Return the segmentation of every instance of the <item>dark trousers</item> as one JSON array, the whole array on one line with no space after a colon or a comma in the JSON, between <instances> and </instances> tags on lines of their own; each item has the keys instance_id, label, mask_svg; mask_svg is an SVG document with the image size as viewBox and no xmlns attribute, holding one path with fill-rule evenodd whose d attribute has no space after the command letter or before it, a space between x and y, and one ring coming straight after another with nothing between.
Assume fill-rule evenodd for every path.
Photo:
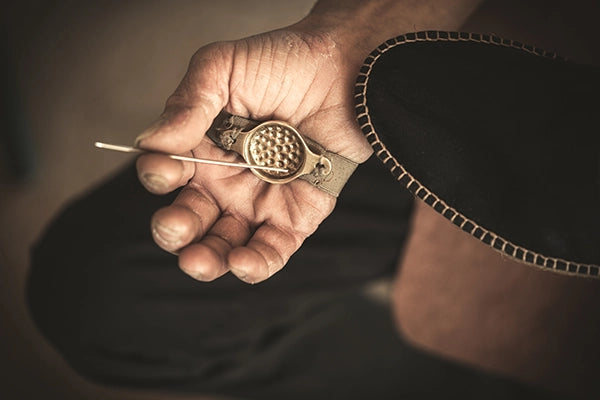
<instances>
[{"instance_id":1,"label":"dark trousers","mask_svg":"<svg viewBox=\"0 0 600 400\"><path fill-rule=\"evenodd\" d=\"M408 346L395 331L388 306L369 299L362 290L367 282L393 276L407 231L412 199L374 158L359 168L344 191L334 212L276 276L253 287L227 275L211 283L196 282L178 270L176 257L163 251L153 244L148 228L151 212L172 201L175 194L161 197L148 194L139 184L132 166L67 205L52 222L34 248L28 291L29 308L38 327L78 373L91 379L113 385L150 389L207 393L263 399L371 399L458 396L465 398L549 398L545 393L430 356Z\"/></svg>"}]
</instances>

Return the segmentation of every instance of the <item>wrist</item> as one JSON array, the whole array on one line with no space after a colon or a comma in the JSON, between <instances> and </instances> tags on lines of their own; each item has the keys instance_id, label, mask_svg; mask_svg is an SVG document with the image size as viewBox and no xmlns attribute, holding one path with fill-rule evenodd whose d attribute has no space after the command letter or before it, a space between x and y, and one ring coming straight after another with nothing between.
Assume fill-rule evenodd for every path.
<instances>
[{"instance_id":1,"label":"wrist","mask_svg":"<svg viewBox=\"0 0 600 400\"><path fill-rule=\"evenodd\" d=\"M354 8L331 6L326 2L318 2L308 15L292 27L316 38L323 43L326 43L329 49L334 49L337 54L344 58L344 64L352 69L358 69L368 54L382 42L389 38L387 28L376 31L368 20L371 13L367 1L365 6Z\"/></svg>"},{"instance_id":2,"label":"wrist","mask_svg":"<svg viewBox=\"0 0 600 400\"><path fill-rule=\"evenodd\" d=\"M359 67L370 52L384 41L391 38L405 33L426 30L457 30L480 4L482 0L454 0L450 3L446 0L346 0L342 2L334 0L319 0L306 17L294 25L295 29L318 36L323 40L332 42L349 65Z\"/></svg>"}]
</instances>

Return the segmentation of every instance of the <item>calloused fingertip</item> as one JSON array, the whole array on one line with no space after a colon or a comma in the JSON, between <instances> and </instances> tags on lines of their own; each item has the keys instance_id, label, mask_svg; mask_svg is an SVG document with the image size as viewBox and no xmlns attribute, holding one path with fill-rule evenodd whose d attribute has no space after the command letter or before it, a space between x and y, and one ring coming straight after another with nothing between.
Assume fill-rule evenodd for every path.
<instances>
[{"instance_id":1,"label":"calloused fingertip","mask_svg":"<svg viewBox=\"0 0 600 400\"><path fill-rule=\"evenodd\" d=\"M152 193L157 194L165 194L171 191L168 183L165 177L158 174L150 173L145 173L139 176L140 181L145 188Z\"/></svg>"},{"instance_id":2,"label":"calloused fingertip","mask_svg":"<svg viewBox=\"0 0 600 400\"><path fill-rule=\"evenodd\" d=\"M152 193L161 195L166 194L186 184L193 175L194 171L193 166L189 166L184 162L172 159L164 155L151 153L149 154L144 154L138 157L136 162L136 166L138 178L144 187Z\"/></svg>"}]
</instances>

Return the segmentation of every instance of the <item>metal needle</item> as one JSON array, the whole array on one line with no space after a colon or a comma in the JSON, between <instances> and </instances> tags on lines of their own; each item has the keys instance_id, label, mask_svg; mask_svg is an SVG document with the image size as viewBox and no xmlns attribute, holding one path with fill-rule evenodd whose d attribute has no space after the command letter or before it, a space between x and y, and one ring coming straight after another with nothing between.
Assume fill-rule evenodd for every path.
<instances>
[{"instance_id":1,"label":"metal needle","mask_svg":"<svg viewBox=\"0 0 600 400\"><path fill-rule=\"evenodd\" d=\"M208 159L196 158L182 156L170 154L164 154L156 151L157 154L161 154L173 159L178 160L185 161L208 164L244 168L256 169L280 172L288 172L288 169L274 167L253 165L245 163L240 163L221 161ZM152 151L146 150L136 147L122 145L118 145L99 142L95 142L94 144L97 148L129 153L152 153Z\"/></svg>"}]
</instances>

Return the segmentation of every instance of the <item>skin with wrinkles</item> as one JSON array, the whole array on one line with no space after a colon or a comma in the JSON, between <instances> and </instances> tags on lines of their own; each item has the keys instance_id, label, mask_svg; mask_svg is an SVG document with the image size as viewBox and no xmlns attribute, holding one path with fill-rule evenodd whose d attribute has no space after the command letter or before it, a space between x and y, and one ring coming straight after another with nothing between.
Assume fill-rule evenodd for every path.
<instances>
[{"instance_id":1,"label":"skin with wrinkles","mask_svg":"<svg viewBox=\"0 0 600 400\"><path fill-rule=\"evenodd\" d=\"M258 120L276 119L285 121L329 150L359 163L364 162L372 153L355 120L352 91L359 68L369 51L388 38L415 28L426 29L456 27L472 10L478 0L459 0L450 5L441 0L407 1L382 0L362 1L348 0L342 8L333 0L321 0L305 19L290 27L231 42L215 43L201 48L192 58L187 74L167 103L161 118L150 128L139 136L136 144L146 149L197 157L235 161L237 156L218 149L204 134L220 110ZM157 211L152 220L152 234L157 244L166 250L178 254L180 268L195 279L206 281L212 280L230 271L246 282L255 283L266 279L282 268L290 257L334 209L335 198L300 179L284 185L272 185L261 181L249 171L181 162L155 154L141 155L137 164L140 180L151 193L164 194L184 185L183 190L172 205Z\"/></svg>"},{"instance_id":2,"label":"skin with wrinkles","mask_svg":"<svg viewBox=\"0 0 600 400\"><path fill-rule=\"evenodd\" d=\"M191 138L200 142L191 152L191 156L235 160L236 155L228 154L200 136L222 107L232 113L260 120L270 119L287 120L302 132L315 132L314 126L347 126L343 129L330 130L320 129L312 136L332 150L362 162L370 155L370 149L347 114L351 108L347 94L350 90L353 77L341 75L332 60L331 46L284 30L234 43L215 44L200 50L193 58L188 73L175 93L169 100L158 132L140 142L143 147L184 154ZM334 207L335 199L303 181L297 181L284 185L271 185L260 180L251 173L232 168L194 165L173 160L169 161L158 155L146 155L138 159L138 169L145 172L141 179L151 191L162 193L169 191L174 186L187 185L173 205L157 212L153 220L152 231L156 242L166 250L179 253L180 266L185 272L199 280L212 280L230 270L243 280L251 283L264 280L279 270ZM163 144L160 140L175 131L186 133L181 142L177 140ZM165 174L176 185L156 184ZM320 121L330 121L324 125Z\"/></svg>"}]
</instances>

